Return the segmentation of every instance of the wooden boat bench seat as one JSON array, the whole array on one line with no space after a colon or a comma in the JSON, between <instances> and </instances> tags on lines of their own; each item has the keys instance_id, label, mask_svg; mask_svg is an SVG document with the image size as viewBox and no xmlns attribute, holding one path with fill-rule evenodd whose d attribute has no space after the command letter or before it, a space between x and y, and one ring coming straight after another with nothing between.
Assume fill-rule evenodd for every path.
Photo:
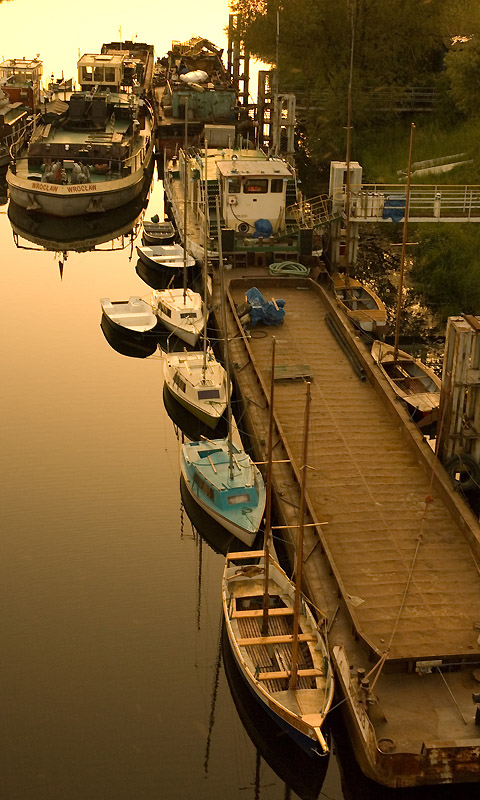
<instances>
[{"instance_id":1,"label":"wooden boat bench seat","mask_svg":"<svg viewBox=\"0 0 480 800\"><path fill-rule=\"evenodd\" d=\"M240 646L250 646L258 644L279 644L283 643L287 644L293 641L293 634L288 634L286 635L272 635L238 639L236 643ZM299 634L298 641L305 642L313 642L317 641L316 637L311 634Z\"/></svg>"}]
</instances>

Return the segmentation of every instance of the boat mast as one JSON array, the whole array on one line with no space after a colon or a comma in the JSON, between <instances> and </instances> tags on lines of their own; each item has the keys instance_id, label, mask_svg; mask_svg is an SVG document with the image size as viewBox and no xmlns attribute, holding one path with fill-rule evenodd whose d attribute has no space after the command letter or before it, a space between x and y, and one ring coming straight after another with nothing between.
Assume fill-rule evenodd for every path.
<instances>
[{"instance_id":1,"label":"boat mast","mask_svg":"<svg viewBox=\"0 0 480 800\"><path fill-rule=\"evenodd\" d=\"M204 278L204 326L203 349L202 381L205 385L206 377L207 349L207 303L208 281L208 267L207 244L207 218L208 196L208 165L207 154L208 142L206 137L204 140L205 165L204 174L204 211L205 215L204 224L204 258L203 262Z\"/></svg>"},{"instance_id":2,"label":"boat mast","mask_svg":"<svg viewBox=\"0 0 480 800\"><path fill-rule=\"evenodd\" d=\"M276 340L273 336L272 343L271 378L269 409L269 427L267 449L266 493L264 540L264 595L263 599L262 636L268 635L269 584L269 543L271 535L271 510L273 447L273 418L274 396L274 378L275 350Z\"/></svg>"},{"instance_id":3,"label":"boat mast","mask_svg":"<svg viewBox=\"0 0 480 800\"><path fill-rule=\"evenodd\" d=\"M345 240L345 282L347 286L349 281L350 263L350 215L351 193L350 167L351 155L351 127L352 105L351 99L352 89L353 63L354 41L354 30L353 11L351 11L351 35L350 56L349 79L347 94L347 126L346 149L346 217Z\"/></svg>"},{"instance_id":4,"label":"boat mast","mask_svg":"<svg viewBox=\"0 0 480 800\"><path fill-rule=\"evenodd\" d=\"M398 291L396 319L393 359L394 363L397 361L398 356L400 325L400 318L402 306L403 284L405 259L407 238L407 230L409 213L410 197L411 170L412 158L413 133L416 124L411 123L409 153L406 190L404 219L400 267L400 271Z\"/></svg>"},{"instance_id":5,"label":"boat mast","mask_svg":"<svg viewBox=\"0 0 480 800\"><path fill-rule=\"evenodd\" d=\"M219 197L217 195L216 200L217 232L218 232L218 251L220 279L220 298L222 313L222 324L224 335L224 352L227 387L227 396L228 400L227 405L228 443L229 461L229 478L233 481L233 455L232 432L232 418L230 388L230 370L228 344L226 305L224 278L223 255L221 236L220 215Z\"/></svg>"},{"instance_id":6,"label":"boat mast","mask_svg":"<svg viewBox=\"0 0 480 800\"><path fill-rule=\"evenodd\" d=\"M187 212L188 190L187 154L188 138L188 94L185 98L185 125L184 158L184 228L183 245L184 249L183 258L183 294L184 304L186 304L187 288Z\"/></svg>"},{"instance_id":7,"label":"boat mast","mask_svg":"<svg viewBox=\"0 0 480 800\"><path fill-rule=\"evenodd\" d=\"M292 690L296 688L298 667L299 623L300 605L303 565L303 550L304 528L305 504L307 461L307 456L311 399L310 382L307 382L307 388L304 423L302 458L301 492L299 510L299 519L296 555L295 588L292 652L292 661L289 685L289 689Z\"/></svg>"}]
</instances>

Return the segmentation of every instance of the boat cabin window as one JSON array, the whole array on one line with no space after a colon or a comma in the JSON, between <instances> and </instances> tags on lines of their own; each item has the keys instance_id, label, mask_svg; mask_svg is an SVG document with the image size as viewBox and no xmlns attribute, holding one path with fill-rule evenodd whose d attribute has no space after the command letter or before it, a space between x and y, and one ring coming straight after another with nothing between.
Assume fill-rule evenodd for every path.
<instances>
[{"instance_id":1,"label":"boat cabin window","mask_svg":"<svg viewBox=\"0 0 480 800\"><path fill-rule=\"evenodd\" d=\"M240 177L237 177L233 178L229 178L228 181L228 192L233 194L234 193L239 193L241 190L241 181Z\"/></svg>"},{"instance_id":2,"label":"boat cabin window","mask_svg":"<svg viewBox=\"0 0 480 800\"><path fill-rule=\"evenodd\" d=\"M84 66L82 69L82 82L92 82L93 80L93 68L90 66Z\"/></svg>"},{"instance_id":3,"label":"boat cabin window","mask_svg":"<svg viewBox=\"0 0 480 800\"><path fill-rule=\"evenodd\" d=\"M105 82L108 83L114 83L116 82L115 69L112 67L105 67Z\"/></svg>"},{"instance_id":4,"label":"boat cabin window","mask_svg":"<svg viewBox=\"0 0 480 800\"><path fill-rule=\"evenodd\" d=\"M214 491L212 487L196 472L193 479L193 485L197 484L199 490L203 492L209 499L214 500Z\"/></svg>"},{"instance_id":5,"label":"boat cabin window","mask_svg":"<svg viewBox=\"0 0 480 800\"><path fill-rule=\"evenodd\" d=\"M175 374L173 380L173 382L181 391L185 392L186 390L186 385L185 383L176 372Z\"/></svg>"},{"instance_id":6,"label":"boat cabin window","mask_svg":"<svg viewBox=\"0 0 480 800\"><path fill-rule=\"evenodd\" d=\"M182 319L190 319L188 318L196 319L196 312L181 312L180 317Z\"/></svg>"},{"instance_id":7,"label":"boat cabin window","mask_svg":"<svg viewBox=\"0 0 480 800\"><path fill-rule=\"evenodd\" d=\"M279 193L283 192L283 179L280 179L276 178L271 180L271 193Z\"/></svg>"},{"instance_id":8,"label":"boat cabin window","mask_svg":"<svg viewBox=\"0 0 480 800\"><path fill-rule=\"evenodd\" d=\"M207 458L212 455L216 453L222 452L220 448L214 448L214 449L202 451L198 453L199 457L202 458Z\"/></svg>"},{"instance_id":9,"label":"boat cabin window","mask_svg":"<svg viewBox=\"0 0 480 800\"><path fill-rule=\"evenodd\" d=\"M160 301L158 304L158 311L168 317L171 317L171 309L170 309L162 303Z\"/></svg>"},{"instance_id":10,"label":"boat cabin window","mask_svg":"<svg viewBox=\"0 0 480 800\"><path fill-rule=\"evenodd\" d=\"M227 497L227 503L230 505L243 504L251 502L251 497L250 493L243 493L241 494L231 495Z\"/></svg>"},{"instance_id":11,"label":"boat cabin window","mask_svg":"<svg viewBox=\"0 0 480 800\"><path fill-rule=\"evenodd\" d=\"M244 183L243 188L244 193L253 194L259 194L268 192L268 179L252 178L247 178Z\"/></svg>"},{"instance_id":12,"label":"boat cabin window","mask_svg":"<svg viewBox=\"0 0 480 800\"><path fill-rule=\"evenodd\" d=\"M219 399L220 394L218 389L206 389L198 391L198 400L215 399Z\"/></svg>"}]
</instances>

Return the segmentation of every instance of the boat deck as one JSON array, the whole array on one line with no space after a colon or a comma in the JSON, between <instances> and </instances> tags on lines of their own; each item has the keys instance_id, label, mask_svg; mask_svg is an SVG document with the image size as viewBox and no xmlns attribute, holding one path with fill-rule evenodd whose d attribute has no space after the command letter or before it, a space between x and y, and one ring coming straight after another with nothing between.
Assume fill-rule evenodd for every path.
<instances>
[{"instance_id":1,"label":"boat deck","mask_svg":"<svg viewBox=\"0 0 480 800\"><path fill-rule=\"evenodd\" d=\"M321 288L306 280L276 283L274 279L238 280L242 271L232 270L230 292L236 305L242 304L248 286L257 285L266 298L284 298L286 314L282 326L253 328L249 356L239 334L230 344L237 367L235 375L253 423L255 434L254 449L262 458L268 429L266 404L253 363L268 390L270 384L272 336L276 338L276 371L284 366L291 379L276 380L274 408L277 424L274 459L286 457L280 433L296 466L300 468L305 382L294 375L305 376L305 364L311 377L312 400L309 437L307 491L314 520L323 523L318 528L306 527L304 572L307 589L315 605L326 612L332 622L330 644L345 644L353 677L358 666L368 670L384 656L386 664L375 688L379 701L370 714L378 738L389 738L410 752L420 752L423 742L431 740L479 740L471 694L479 689L472 670L479 663L480 577L478 562L467 539L469 534L478 555L479 527L476 519L452 491L440 465L434 466L444 484L438 488L428 464L435 464L430 446L422 438L371 357L365 344L357 344L367 371L356 371L327 323L327 316L337 312ZM290 464L274 464L274 479L277 501L283 514L294 524L298 495ZM473 667L447 674L429 674L428 683L414 670L418 661L447 659L460 666L468 660ZM233 314L229 320L230 337L236 332ZM295 529L291 529L286 538L294 546Z\"/></svg>"}]
</instances>

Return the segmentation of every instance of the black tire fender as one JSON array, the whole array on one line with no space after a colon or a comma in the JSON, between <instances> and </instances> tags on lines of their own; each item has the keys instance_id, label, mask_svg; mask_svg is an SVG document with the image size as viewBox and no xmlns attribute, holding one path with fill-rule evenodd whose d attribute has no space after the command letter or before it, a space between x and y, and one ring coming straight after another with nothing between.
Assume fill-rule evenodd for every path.
<instances>
[{"instance_id":1,"label":"black tire fender","mask_svg":"<svg viewBox=\"0 0 480 800\"><path fill-rule=\"evenodd\" d=\"M460 490L465 491L480 487L480 466L476 460L471 456L467 454L457 454L450 457L445 464L445 468L452 480L455 488Z\"/></svg>"}]
</instances>

